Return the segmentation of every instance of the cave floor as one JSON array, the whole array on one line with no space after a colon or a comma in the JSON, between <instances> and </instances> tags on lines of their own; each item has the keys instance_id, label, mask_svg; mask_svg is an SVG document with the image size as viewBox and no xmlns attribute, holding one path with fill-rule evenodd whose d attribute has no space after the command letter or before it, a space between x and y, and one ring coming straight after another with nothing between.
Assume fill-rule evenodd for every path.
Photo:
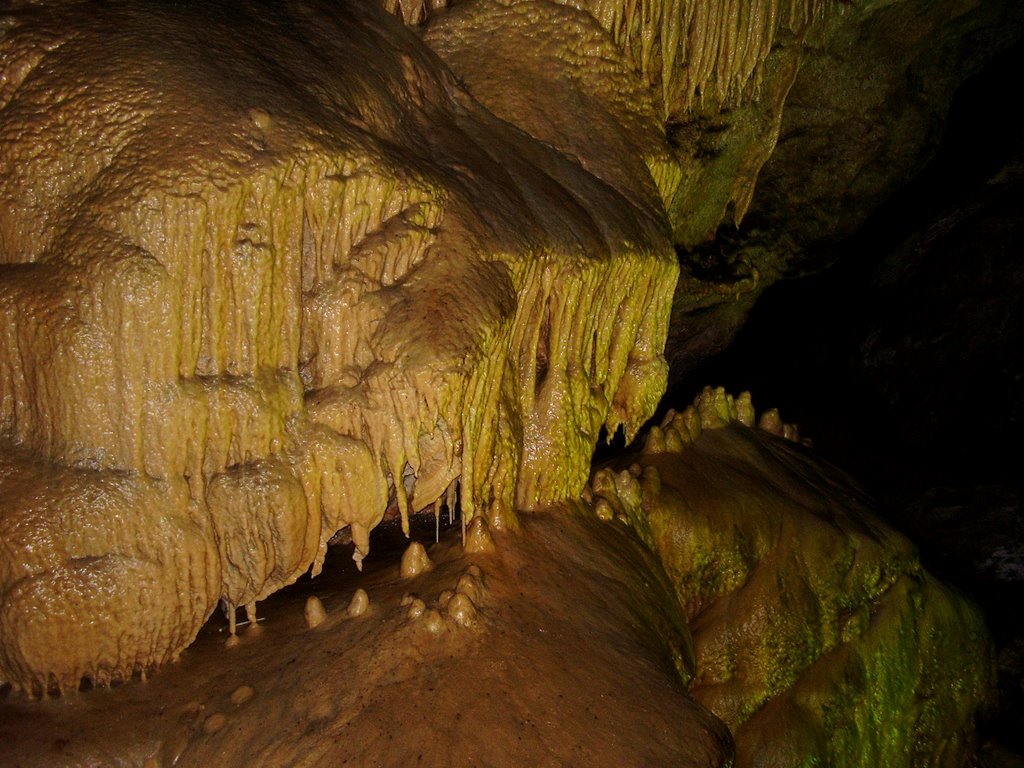
<instances>
[{"instance_id":1,"label":"cave floor","mask_svg":"<svg viewBox=\"0 0 1024 768\"><path fill-rule=\"evenodd\" d=\"M660 578L649 567L648 555L623 526L610 526L576 514L529 516L518 533L497 534L498 551L472 555L463 552L458 530L449 530L427 548L434 568L409 579L400 577L400 550L380 536L362 574L355 570L344 547L333 548L323 575L303 581L260 604L257 627L240 623L235 647L226 647L227 623L218 611L178 661L142 680L34 702L8 690L0 704L0 764L26 766L140 765L145 766L462 765L650 765L715 766L725 764L732 745L723 725L691 700L671 660L673 650L686 657L687 635L663 624L665 592L649 586ZM310 594L321 599L328 617L310 630L303 611ZM446 589L469 595L474 611L445 611ZM369 593L369 609L361 616L349 616L346 609L357 587Z\"/></svg>"}]
</instances>

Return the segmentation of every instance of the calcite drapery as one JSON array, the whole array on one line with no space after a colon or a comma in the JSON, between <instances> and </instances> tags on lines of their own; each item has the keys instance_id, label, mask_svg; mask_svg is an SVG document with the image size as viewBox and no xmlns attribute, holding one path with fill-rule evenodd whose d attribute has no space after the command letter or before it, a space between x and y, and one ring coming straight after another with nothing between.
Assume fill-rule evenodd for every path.
<instances>
[{"instance_id":1,"label":"calcite drapery","mask_svg":"<svg viewBox=\"0 0 1024 768\"><path fill-rule=\"evenodd\" d=\"M274 6L227 2L186 9L158 4L56 3L9 13L0 46L4 69L0 97L0 418L6 445L0 478L6 503L0 523L0 678L35 692L76 686L82 676L104 681L175 658L217 604L250 606L322 562L329 537L349 525L359 560L390 503L401 515L458 498L465 519L479 512L498 525L515 526L515 512L578 495L599 430L634 432L653 410L665 382L663 346L677 265L656 208L637 206L564 156L501 123L476 105L417 38L372 5L327 3ZM71 642L60 638L68 622L83 627Z\"/></svg>"}]
</instances>

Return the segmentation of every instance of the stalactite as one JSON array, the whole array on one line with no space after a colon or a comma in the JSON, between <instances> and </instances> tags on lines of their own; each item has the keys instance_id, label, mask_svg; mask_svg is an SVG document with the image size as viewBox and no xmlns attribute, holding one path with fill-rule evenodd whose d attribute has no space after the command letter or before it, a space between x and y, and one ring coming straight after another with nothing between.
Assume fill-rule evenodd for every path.
<instances>
[{"instance_id":1,"label":"stalactite","mask_svg":"<svg viewBox=\"0 0 1024 768\"><path fill-rule=\"evenodd\" d=\"M587 7L615 40L631 57L637 70L660 97L665 117L704 108L716 110L734 106L753 96L760 83L763 65L781 31L800 35L823 11L828 0L736 0L589 0Z\"/></svg>"},{"instance_id":2,"label":"stalactite","mask_svg":"<svg viewBox=\"0 0 1024 768\"><path fill-rule=\"evenodd\" d=\"M82 167L105 178L98 186L33 188L22 166L38 162L36 180L53 177L55 163L77 179L76 157L38 155L27 137L72 125L89 135L94 105L66 99L52 109L19 111L24 94L11 93L3 109L32 116L17 140L0 143L0 199L30 202L45 192L66 195L53 205L78 212L55 238L7 221L0 261L0 480L6 490L0 532L0 678L36 692L75 686L81 677L121 679L180 654L218 603L251 607L307 572L320 573L331 537L349 527L357 566L370 554L370 534L394 505L408 534L410 515L445 498L451 516L458 500L464 525L479 516L494 528L517 526L516 511L577 497L602 426L634 432L652 412L665 383L664 343L677 263L664 235L643 208L619 215L630 203L572 166L571 183L552 181L550 153L507 194L490 178L507 223L495 231L464 186L493 171L465 133L432 149L394 148L385 134L426 118L413 105L432 87L433 107L458 121L435 63L414 65L376 50L360 67L325 67L339 105L316 89L298 102L259 79L259 105L235 105L239 84L214 72L194 85L189 107L223 129L174 147L166 134L144 132L116 152L90 149ZM83 92L108 94L103 114L170 110L174 131L184 131L178 104L166 105L158 88L136 105L139 91L104 81ZM369 140L352 95L367 76L381 100L368 111L382 136ZM342 61L359 42L345 19L321 45ZM155 70L131 71L139 79L198 78L195 69L173 57ZM555 215L523 225L523 198L551 200ZM256 69L267 65L245 42L231 63ZM61 642L59 627L70 620L91 626L75 643ZM583 215L579 195L590 195L613 224ZM51 601L64 601L64 618L47 618ZM196 45L190 23L181 51ZM0 45L17 46L17 35L5 34ZM237 31L217 30L218 46ZM339 10L327 3L318 24ZM98 155L114 169L93 167Z\"/></svg>"}]
</instances>

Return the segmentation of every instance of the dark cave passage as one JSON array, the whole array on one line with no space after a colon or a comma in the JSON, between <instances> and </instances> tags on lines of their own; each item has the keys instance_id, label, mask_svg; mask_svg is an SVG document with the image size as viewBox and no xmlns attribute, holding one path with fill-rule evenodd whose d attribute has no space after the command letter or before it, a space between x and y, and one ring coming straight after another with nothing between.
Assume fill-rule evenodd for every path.
<instances>
[{"instance_id":1,"label":"dark cave passage","mask_svg":"<svg viewBox=\"0 0 1024 768\"><path fill-rule=\"evenodd\" d=\"M835 265L825 272L769 287L730 348L686 376L670 395L670 403L684 403L704 385L723 386L730 392L751 391L757 408L778 407L786 421L795 421L822 456L850 472L876 497L889 520L916 541L929 568L972 595L986 611L999 653L1000 697L988 734L1002 746L991 746L985 765L1017 765L1024 748L1024 623L1019 606L1024 605L1024 454L1019 437L1024 413L1024 262L1024 137L1007 94L1024 66L1024 45L1019 44L999 56L958 91L940 147L926 169L872 216L863 231L834 247Z\"/></svg>"}]
</instances>

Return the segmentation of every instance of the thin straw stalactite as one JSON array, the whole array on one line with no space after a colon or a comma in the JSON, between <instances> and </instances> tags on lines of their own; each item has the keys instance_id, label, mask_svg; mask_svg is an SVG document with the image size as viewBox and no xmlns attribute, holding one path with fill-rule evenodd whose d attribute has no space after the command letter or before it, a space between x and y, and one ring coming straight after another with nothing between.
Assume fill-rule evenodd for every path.
<instances>
[{"instance_id":1,"label":"thin straw stalactite","mask_svg":"<svg viewBox=\"0 0 1024 768\"><path fill-rule=\"evenodd\" d=\"M760 85L763 66L781 31L801 35L810 23L821 14L827 0L649 0L590 0L590 11L627 55L638 72L661 96L665 115L705 108L720 109L734 106L751 97Z\"/></svg>"},{"instance_id":2,"label":"thin straw stalactite","mask_svg":"<svg viewBox=\"0 0 1024 768\"><path fill-rule=\"evenodd\" d=\"M707 108L720 109L736 106L753 95L761 85L763 66L781 30L800 36L821 13L828 0L662 0L587 0L590 12L624 51L636 70L662 98L664 115ZM412 26L425 23L434 11L447 5L443 0L381 0L385 9ZM555 0L568 5L576 5L568 0Z\"/></svg>"}]
</instances>

